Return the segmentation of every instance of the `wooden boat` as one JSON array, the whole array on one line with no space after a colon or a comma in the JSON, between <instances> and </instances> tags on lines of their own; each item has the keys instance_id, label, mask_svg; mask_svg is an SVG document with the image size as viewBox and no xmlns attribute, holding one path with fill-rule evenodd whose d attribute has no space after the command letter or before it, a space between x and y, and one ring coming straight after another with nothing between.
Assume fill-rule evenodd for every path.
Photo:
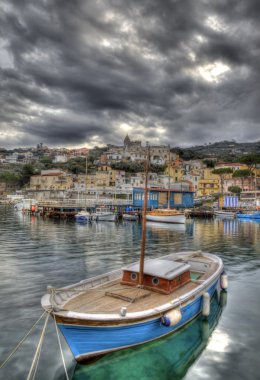
<instances>
[{"instance_id":1,"label":"wooden boat","mask_svg":"<svg viewBox=\"0 0 260 380\"><path fill-rule=\"evenodd\" d=\"M60 330L64 336L76 360L82 362L109 352L145 343L159 338L175 331L193 319L207 307L207 303L215 291L220 288L221 275L223 281L223 265L221 259L216 256L199 252L183 252L159 258L145 261L144 268L144 287L138 287L140 274L138 262L119 270L89 279L61 289L51 289L42 299L42 307L54 315Z\"/></svg>"},{"instance_id":2,"label":"wooden boat","mask_svg":"<svg viewBox=\"0 0 260 380\"><path fill-rule=\"evenodd\" d=\"M136 378L149 380L157 378L169 378L170 373L172 379L181 379L191 365L200 355L207 345L210 336L216 327L223 310L227 293L223 291L218 295L216 291L211 300L209 317L206 319L199 316L194 319L188 324L182 330L164 338L132 349L128 349L105 356L90 365L85 366L81 365L77 365L73 376L73 380L91 379L102 379L105 373L107 379L117 379L123 377L121 376L126 367L132 378ZM163 373L169 375L158 376Z\"/></svg>"},{"instance_id":3,"label":"wooden boat","mask_svg":"<svg viewBox=\"0 0 260 380\"><path fill-rule=\"evenodd\" d=\"M235 218L237 213L236 211L223 210L219 209L220 210L214 210L214 215L218 217L225 218Z\"/></svg>"},{"instance_id":4,"label":"wooden boat","mask_svg":"<svg viewBox=\"0 0 260 380\"><path fill-rule=\"evenodd\" d=\"M237 218L252 219L256 219L260 220L260 211L254 211L250 212L246 211L248 212L241 212L237 213Z\"/></svg>"},{"instance_id":5,"label":"wooden boat","mask_svg":"<svg viewBox=\"0 0 260 380\"><path fill-rule=\"evenodd\" d=\"M174 332L186 324L202 312L204 316L209 316L210 300L216 290L227 289L227 280L224 270L222 261L219 257L212 254L192 251L175 253L159 258L145 260L146 222L148 168L147 164L144 203L142 223L142 240L140 262L132 264L121 269L79 282L61 289L49 288L47 293L41 298L42 307L54 317L75 358L79 362L83 362L95 357L101 356L107 353L146 343L160 338Z\"/></svg>"},{"instance_id":6,"label":"wooden boat","mask_svg":"<svg viewBox=\"0 0 260 380\"><path fill-rule=\"evenodd\" d=\"M92 217L90 213L86 211L81 211L79 212L74 216L77 221L83 221L90 222L92 221Z\"/></svg>"},{"instance_id":7,"label":"wooden boat","mask_svg":"<svg viewBox=\"0 0 260 380\"><path fill-rule=\"evenodd\" d=\"M151 221L163 223L180 223L182 224L186 222L186 218L184 213L180 211L173 209L155 209L146 213L146 220Z\"/></svg>"}]
</instances>

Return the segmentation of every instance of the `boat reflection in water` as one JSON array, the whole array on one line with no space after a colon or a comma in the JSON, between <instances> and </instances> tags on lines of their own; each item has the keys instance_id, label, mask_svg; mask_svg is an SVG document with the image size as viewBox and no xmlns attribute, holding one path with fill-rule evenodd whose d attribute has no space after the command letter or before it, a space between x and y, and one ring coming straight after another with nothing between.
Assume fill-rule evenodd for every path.
<instances>
[{"instance_id":1,"label":"boat reflection in water","mask_svg":"<svg viewBox=\"0 0 260 380\"><path fill-rule=\"evenodd\" d=\"M199 356L205 348L210 336L217 324L226 301L227 293L221 290L220 294L216 291L211 300L209 317L206 319L200 315L176 333L162 339L135 348L131 348L106 355L94 363L86 365L77 365L74 373L73 380L102 379L125 379L134 378L154 380L172 379L177 380L183 378L189 368L192 364Z\"/></svg>"},{"instance_id":2,"label":"boat reflection in water","mask_svg":"<svg viewBox=\"0 0 260 380\"><path fill-rule=\"evenodd\" d=\"M146 224L147 230L150 229L154 231L166 231L181 232L185 232L185 228L186 228L185 224L168 224L160 223L149 221L148 220Z\"/></svg>"}]
</instances>

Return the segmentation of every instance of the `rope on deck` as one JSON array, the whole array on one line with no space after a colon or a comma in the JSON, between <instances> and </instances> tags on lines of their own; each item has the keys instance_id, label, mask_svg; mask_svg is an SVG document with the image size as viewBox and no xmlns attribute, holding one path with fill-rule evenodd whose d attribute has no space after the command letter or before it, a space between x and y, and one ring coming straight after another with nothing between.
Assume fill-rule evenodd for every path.
<instances>
[{"instance_id":1,"label":"rope on deck","mask_svg":"<svg viewBox=\"0 0 260 380\"><path fill-rule=\"evenodd\" d=\"M4 367L5 365L13 356L20 347L22 344L30 334L39 322L47 312L45 310L43 313L33 325L24 337L20 340L16 346L4 361L0 366L0 369Z\"/></svg>"},{"instance_id":2,"label":"rope on deck","mask_svg":"<svg viewBox=\"0 0 260 380\"><path fill-rule=\"evenodd\" d=\"M56 331L59 345L62 359L63 364L66 377L67 380L69 380L68 372L67 371L64 357L61 344L60 337L58 331L58 330L55 314L53 313L54 320L55 324Z\"/></svg>"}]
</instances>

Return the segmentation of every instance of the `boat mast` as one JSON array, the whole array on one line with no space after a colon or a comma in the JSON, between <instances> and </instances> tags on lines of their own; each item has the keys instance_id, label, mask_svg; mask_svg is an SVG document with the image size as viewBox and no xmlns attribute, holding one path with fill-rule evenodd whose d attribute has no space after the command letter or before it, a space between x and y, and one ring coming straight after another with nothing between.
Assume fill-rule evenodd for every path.
<instances>
[{"instance_id":1,"label":"boat mast","mask_svg":"<svg viewBox=\"0 0 260 380\"><path fill-rule=\"evenodd\" d=\"M146 241L146 214L147 210L148 192L148 176L150 164L150 148L151 147L147 146L147 158L145 164L145 181L144 196L144 200L142 212L142 228L141 249L140 259L139 276L139 286L141 287L143 286L144 268L145 247Z\"/></svg>"},{"instance_id":2,"label":"boat mast","mask_svg":"<svg viewBox=\"0 0 260 380\"><path fill-rule=\"evenodd\" d=\"M168 209L170 209L170 144L169 146L169 150L168 165Z\"/></svg>"}]
</instances>

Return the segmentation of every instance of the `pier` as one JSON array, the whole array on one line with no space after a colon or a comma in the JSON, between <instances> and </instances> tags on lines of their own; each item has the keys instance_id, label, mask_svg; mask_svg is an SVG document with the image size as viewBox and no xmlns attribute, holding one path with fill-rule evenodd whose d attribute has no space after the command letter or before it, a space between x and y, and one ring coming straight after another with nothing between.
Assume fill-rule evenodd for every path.
<instances>
[{"instance_id":1,"label":"pier","mask_svg":"<svg viewBox=\"0 0 260 380\"><path fill-rule=\"evenodd\" d=\"M132 207L132 200L119 199L105 198L87 198L83 199L66 199L46 200L38 201L36 208L31 208L30 213L37 213L45 217L64 218L71 218L80 211L85 210L94 211L97 207L104 206L119 212L123 210L128 207Z\"/></svg>"}]
</instances>

